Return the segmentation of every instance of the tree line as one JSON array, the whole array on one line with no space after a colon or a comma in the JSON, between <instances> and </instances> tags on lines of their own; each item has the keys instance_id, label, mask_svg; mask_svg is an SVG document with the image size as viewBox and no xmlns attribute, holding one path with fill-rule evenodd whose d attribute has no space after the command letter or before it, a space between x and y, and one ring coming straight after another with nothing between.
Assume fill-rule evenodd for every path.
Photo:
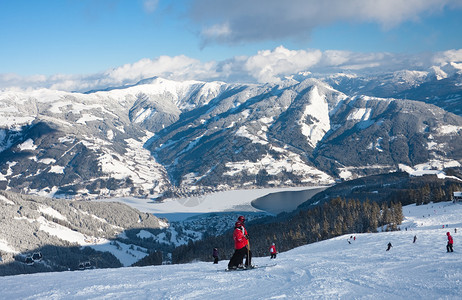
<instances>
[{"instance_id":1,"label":"tree line","mask_svg":"<svg viewBox=\"0 0 462 300\"><path fill-rule=\"evenodd\" d=\"M405 189L401 189L391 194L389 198L391 201L400 202L404 205L414 204L418 205L427 204L431 202L435 203L445 201L450 201L452 198L454 192L458 191L462 191L462 185L460 184L448 181L440 181L436 180L434 181L423 182L419 181L411 181L409 187Z\"/></svg>"},{"instance_id":2,"label":"tree line","mask_svg":"<svg viewBox=\"0 0 462 300\"><path fill-rule=\"evenodd\" d=\"M376 232L379 227L385 230L397 230L403 219L401 202L384 202L380 204L370 201L348 200L338 197L328 202L300 212L289 219L280 221L257 224L248 224L247 229L249 233L250 247L254 256L263 256L268 255L268 249L272 242L276 243L278 251L286 251L299 246L347 234L370 232ZM232 229L221 236L210 237L178 247L172 252L172 263L187 263L195 260L210 261L213 247L218 247L222 259L229 259L233 252Z\"/></svg>"}]
</instances>

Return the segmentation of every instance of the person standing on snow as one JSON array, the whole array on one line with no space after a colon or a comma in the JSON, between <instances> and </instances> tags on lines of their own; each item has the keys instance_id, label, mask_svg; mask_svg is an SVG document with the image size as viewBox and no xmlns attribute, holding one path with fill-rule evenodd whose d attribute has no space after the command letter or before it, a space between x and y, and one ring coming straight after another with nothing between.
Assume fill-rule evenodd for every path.
<instances>
[{"instance_id":1,"label":"person standing on snow","mask_svg":"<svg viewBox=\"0 0 462 300\"><path fill-rule=\"evenodd\" d=\"M269 249L271 257L270 255L270 259L275 259L276 257L277 252L275 247L275 243L272 243L272 244Z\"/></svg>"},{"instance_id":2,"label":"person standing on snow","mask_svg":"<svg viewBox=\"0 0 462 300\"><path fill-rule=\"evenodd\" d=\"M447 246L447 252L453 252L453 239L451 235L450 236L450 232L447 232L448 241Z\"/></svg>"},{"instance_id":3,"label":"person standing on snow","mask_svg":"<svg viewBox=\"0 0 462 300\"><path fill-rule=\"evenodd\" d=\"M214 260L214 264L218 264L218 259L219 261L218 254L218 249L215 247L213 250L212 257L213 255Z\"/></svg>"},{"instance_id":4,"label":"person standing on snow","mask_svg":"<svg viewBox=\"0 0 462 300\"><path fill-rule=\"evenodd\" d=\"M228 269L231 270L236 269L242 267L242 262L244 258L248 253L247 244L248 246L248 240L245 234L245 229L242 223L239 221L235 223L235 228L233 234L234 245L235 251L228 264Z\"/></svg>"}]
</instances>

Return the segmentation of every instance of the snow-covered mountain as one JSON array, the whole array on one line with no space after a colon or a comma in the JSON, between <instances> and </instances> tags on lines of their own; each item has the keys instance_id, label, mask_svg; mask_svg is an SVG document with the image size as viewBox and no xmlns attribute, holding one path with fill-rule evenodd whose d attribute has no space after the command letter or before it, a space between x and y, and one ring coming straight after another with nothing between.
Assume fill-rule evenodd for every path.
<instances>
[{"instance_id":1,"label":"snow-covered mountain","mask_svg":"<svg viewBox=\"0 0 462 300\"><path fill-rule=\"evenodd\" d=\"M405 218L400 231L390 232L355 234L356 239L348 243L350 234L296 248L279 254L274 261L269 256L253 258L254 263L263 267L248 271L225 272L229 257L222 257L217 266L208 261L187 264L91 270L1 277L0 296L5 299L98 299L106 298L123 299L231 299L237 296L241 299L428 299L458 299L462 291L462 263L460 250L462 205L449 202L442 202L418 206L413 205L402 207ZM446 253L446 231L454 236L454 253ZM386 251L389 241L393 247Z\"/></svg>"},{"instance_id":2,"label":"snow-covered mountain","mask_svg":"<svg viewBox=\"0 0 462 300\"><path fill-rule=\"evenodd\" d=\"M462 95L462 63L458 62L448 62L438 66L433 66L427 70L414 71L408 70L397 71L392 73L367 76L358 76L350 74L336 74L325 77L324 80L336 89L350 95L364 95L376 97L418 100L427 103L435 105L455 114L462 115L462 107L461 103Z\"/></svg>"},{"instance_id":3,"label":"snow-covered mountain","mask_svg":"<svg viewBox=\"0 0 462 300\"><path fill-rule=\"evenodd\" d=\"M173 82L155 78L138 85L126 88L82 94L47 90L38 90L30 92L4 92L0 95L0 186L5 189L41 195L93 197L97 196L152 195L161 192L171 186L164 167L160 165L144 146L146 141L158 130L175 122L178 118L182 110L186 111L192 107L206 103L216 95L220 89L221 83Z\"/></svg>"},{"instance_id":4,"label":"snow-covered mountain","mask_svg":"<svg viewBox=\"0 0 462 300\"><path fill-rule=\"evenodd\" d=\"M241 188L330 184L337 180L397 170L399 165L415 166L424 164L434 168L460 167L462 162L462 117L421 101L390 98L406 91L425 92L430 99L436 99L441 83L447 79L455 95L462 90L460 72L445 70L446 78L429 79L431 75L408 71L397 74L382 82L393 90L398 82L404 80L407 88L397 90L386 98L378 97L381 78L360 79L358 85L347 88L358 77L336 77L338 81L309 78L300 81L289 79L279 84L234 84L192 81L176 82L159 78L151 78L134 85L84 93L73 93L50 90L18 91L4 91L0 93L0 187L6 190L47 196L84 198L130 196L151 197L190 194ZM450 103L454 108L462 103L459 96L438 103ZM359 88L368 84L377 88ZM425 88L433 84L435 89Z\"/></svg>"}]
</instances>

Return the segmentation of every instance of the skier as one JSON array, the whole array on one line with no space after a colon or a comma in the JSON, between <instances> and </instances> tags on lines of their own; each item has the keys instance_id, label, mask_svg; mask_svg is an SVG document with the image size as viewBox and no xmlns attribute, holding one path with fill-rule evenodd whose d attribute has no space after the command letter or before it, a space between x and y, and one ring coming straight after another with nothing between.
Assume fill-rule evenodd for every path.
<instances>
[{"instance_id":1,"label":"skier","mask_svg":"<svg viewBox=\"0 0 462 300\"><path fill-rule=\"evenodd\" d=\"M242 223L238 221L235 224L235 228L233 234L234 245L235 251L228 264L228 269L231 270L239 268L243 268L242 262L245 255L247 255L249 251L247 247L248 243L247 236L243 233L245 233L245 229Z\"/></svg>"},{"instance_id":2,"label":"skier","mask_svg":"<svg viewBox=\"0 0 462 300\"><path fill-rule=\"evenodd\" d=\"M387 246L386 252L387 250L388 252L391 248L392 247L393 247L390 241Z\"/></svg>"},{"instance_id":3,"label":"skier","mask_svg":"<svg viewBox=\"0 0 462 300\"><path fill-rule=\"evenodd\" d=\"M453 239L451 235L450 236L450 232L447 232L448 241L447 246L447 252L453 252Z\"/></svg>"},{"instance_id":4,"label":"skier","mask_svg":"<svg viewBox=\"0 0 462 300\"><path fill-rule=\"evenodd\" d=\"M276 257L277 252L275 247L275 243L272 243L272 244L269 249L271 257L270 255L270 259L275 259Z\"/></svg>"},{"instance_id":5,"label":"skier","mask_svg":"<svg viewBox=\"0 0 462 300\"><path fill-rule=\"evenodd\" d=\"M350 236L347 240L349 244L352 244L350 243L356 239L354 236Z\"/></svg>"},{"instance_id":6,"label":"skier","mask_svg":"<svg viewBox=\"0 0 462 300\"><path fill-rule=\"evenodd\" d=\"M219 261L218 254L218 249L215 247L213 250L212 256L214 259L214 264L218 264L218 259Z\"/></svg>"},{"instance_id":7,"label":"skier","mask_svg":"<svg viewBox=\"0 0 462 300\"><path fill-rule=\"evenodd\" d=\"M416 234L413 239L413 243L415 243L417 239Z\"/></svg>"}]
</instances>

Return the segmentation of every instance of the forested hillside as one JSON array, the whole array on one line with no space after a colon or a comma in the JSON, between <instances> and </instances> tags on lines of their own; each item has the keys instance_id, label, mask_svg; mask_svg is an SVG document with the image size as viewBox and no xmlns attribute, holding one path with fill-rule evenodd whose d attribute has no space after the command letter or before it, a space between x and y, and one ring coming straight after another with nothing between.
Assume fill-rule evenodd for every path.
<instances>
[{"instance_id":1,"label":"forested hillside","mask_svg":"<svg viewBox=\"0 0 462 300\"><path fill-rule=\"evenodd\" d=\"M0 275L12 275L26 273L72 270L79 269L81 264L86 264L90 267L105 268L127 266L150 254L156 247L141 237L140 230L154 232L162 227L163 221L150 214L141 212L122 203L89 201L73 201L18 194L10 192L0 191ZM153 259L151 264L159 264L163 261ZM32 259L36 253L38 259Z\"/></svg>"}]
</instances>

